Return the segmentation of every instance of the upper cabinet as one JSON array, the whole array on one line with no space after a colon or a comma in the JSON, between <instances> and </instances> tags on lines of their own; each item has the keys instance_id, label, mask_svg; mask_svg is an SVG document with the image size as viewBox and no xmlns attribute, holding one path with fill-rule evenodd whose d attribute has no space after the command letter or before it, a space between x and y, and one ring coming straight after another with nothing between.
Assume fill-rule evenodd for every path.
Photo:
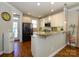
<instances>
[{"instance_id":1,"label":"upper cabinet","mask_svg":"<svg viewBox=\"0 0 79 59\"><path fill-rule=\"evenodd\" d=\"M40 27L44 27L45 23L50 22L51 23L51 27L63 27L64 25L64 12L62 12L49 16L45 18L40 19Z\"/></svg>"},{"instance_id":2,"label":"upper cabinet","mask_svg":"<svg viewBox=\"0 0 79 59\"><path fill-rule=\"evenodd\" d=\"M49 17L44 18L40 19L40 27L45 27L45 23L51 22L50 20L49 22Z\"/></svg>"},{"instance_id":3,"label":"upper cabinet","mask_svg":"<svg viewBox=\"0 0 79 59\"><path fill-rule=\"evenodd\" d=\"M40 27L44 27L45 19L40 19Z\"/></svg>"},{"instance_id":4,"label":"upper cabinet","mask_svg":"<svg viewBox=\"0 0 79 59\"><path fill-rule=\"evenodd\" d=\"M51 22L51 26L54 27L60 27L64 25L64 13L62 11L61 13L55 14L51 16L50 15Z\"/></svg>"}]
</instances>

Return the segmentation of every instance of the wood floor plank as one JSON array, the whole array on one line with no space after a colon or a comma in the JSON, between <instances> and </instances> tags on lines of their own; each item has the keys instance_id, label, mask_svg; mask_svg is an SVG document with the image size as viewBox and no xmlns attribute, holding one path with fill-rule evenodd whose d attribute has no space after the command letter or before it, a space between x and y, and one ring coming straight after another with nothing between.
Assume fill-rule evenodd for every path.
<instances>
[{"instance_id":1,"label":"wood floor plank","mask_svg":"<svg viewBox=\"0 0 79 59\"><path fill-rule=\"evenodd\" d=\"M31 48L31 41L29 41L21 43L19 41L15 41L14 44L14 52L10 54L4 54L0 56L2 57L32 57Z\"/></svg>"},{"instance_id":2,"label":"wood floor plank","mask_svg":"<svg viewBox=\"0 0 79 59\"><path fill-rule=\"evenodd\" d=\"M33 57L31 51L31 41L29 41L21 43L19 41L15 41L14 44L14 52L10 54L4 54L0 56L1 57ZM79 48L78 48L71 46L68 45L59 52L54 56L56 57L79 57Z\"/></svg>"},{"instance_id":3,"label":"wood floor plank","mask_svg":"<svg viewBox=\"0 0 79 59\"><path fill-rule=\"evenodd\" d=\"M79 57L79 48L67 45L67 46L55 55L55 57Z\"/></svg>"}]
</instances>

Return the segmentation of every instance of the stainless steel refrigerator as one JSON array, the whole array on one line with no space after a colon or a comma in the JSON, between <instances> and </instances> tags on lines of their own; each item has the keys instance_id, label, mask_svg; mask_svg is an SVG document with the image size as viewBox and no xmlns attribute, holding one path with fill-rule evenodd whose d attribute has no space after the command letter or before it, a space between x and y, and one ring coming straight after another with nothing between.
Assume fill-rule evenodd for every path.
<instances>
[{"instance_id":1,"label":"stainless steel refrigerator","mask_svg":"<svg viewBox=\"0 0 79 59\"><path fill-rule=\"evenodd\" d=\"M22 26L22 36L23 42L31 40L31 35L33 35L33 32L32 23L23 23Z\"/></svg>"}]
</instances>

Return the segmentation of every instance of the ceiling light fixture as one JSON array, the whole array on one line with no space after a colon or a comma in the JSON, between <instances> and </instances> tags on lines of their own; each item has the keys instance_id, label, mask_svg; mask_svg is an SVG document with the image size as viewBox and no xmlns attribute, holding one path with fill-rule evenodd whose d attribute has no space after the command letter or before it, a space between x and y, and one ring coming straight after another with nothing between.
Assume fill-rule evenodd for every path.
<instances>
[{"instance_id":1,"label":"ceiling light fixture","mask_svg":"<svg viewBox=\"0 0 79 59\"><path fill-rule=\"evenodd\" d=\"M17 13L12 13L15 14Z\"/></svg>"},{"instance_id":2,"label":"ceiling light fixture","mask_svg":"<svg viewBox=\"0 0 79 59\"><path fill-rule=\"evenodd\" d=\"M40 18L42 16L37 16Z\"/></svg>"},{"instance_id":3,"label":"ceiling light fixture","mask_svg":"<svg viewBox=\"0 0 79 59\"><path fill-rule=\"evenodd\" d=\"M31 13L29 12L26 14L31 15Z\"/></svg>"},{"instance_id":4,"label":"ceiling light fixture","mask_svg":"<svg viewBox=\"0 0 79 59\"><path fill-rule=\"evenodd\" d=\"M51 5L55 4L53 3L55 2L51 2Z\"/></svg>"},{"instance_id":5,"label":"ceiling light fixture","mask_svg":"<svg viewBox=\"0 0 79 59\"><path fill-rule=\"evenodd\" d=\"M55 10L51 9L51 13L52 12Z\"/></svg>"},{"instance_id":6,"label":"ceiling light fixture","mask_svg":"<svg viewBox=\"0 0 79 59\"><path fill-rule=\"evenodd\" d=\"M38 1L37 6L40 6L40 3Z\"/></svg>"},{"instance_id":7,"label":"ceiling light fixture","mask_svg":"<svg viewBox=\"0 0 79 59\"><path fill-rule=\"evenodd\" d=\"M66 21L63 22L66 24Z\"/></svg>"},{"instance_id":8,"label":"ceiling light fixture","mask_svg":"<svg viewBox=\"0 0 79 59\"><path fill-rule=\"evenodd\" d=\"M50 20L50 15L49 17L49 22Z\"/></svg>"}]
</instances>

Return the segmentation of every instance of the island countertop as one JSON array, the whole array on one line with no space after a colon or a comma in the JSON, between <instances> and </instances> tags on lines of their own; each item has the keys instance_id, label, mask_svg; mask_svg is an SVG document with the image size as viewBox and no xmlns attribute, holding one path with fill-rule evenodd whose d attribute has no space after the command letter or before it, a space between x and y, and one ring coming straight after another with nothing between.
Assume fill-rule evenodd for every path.
<instances>
[{"instance_id":1,"label":"island countertop","mask_svg":"<svg viewBox=\"0 0 79 59\"><path fill-rule=\"evenodd\" d=\"M45 37L58 34L59 33L66 33L64 31L60 31L56 32L50 31L52 32L34 32L32 36L35 36L33 37L38 36L40 36L43 37L41 36Z\"/></svg>"}]
</instances>

